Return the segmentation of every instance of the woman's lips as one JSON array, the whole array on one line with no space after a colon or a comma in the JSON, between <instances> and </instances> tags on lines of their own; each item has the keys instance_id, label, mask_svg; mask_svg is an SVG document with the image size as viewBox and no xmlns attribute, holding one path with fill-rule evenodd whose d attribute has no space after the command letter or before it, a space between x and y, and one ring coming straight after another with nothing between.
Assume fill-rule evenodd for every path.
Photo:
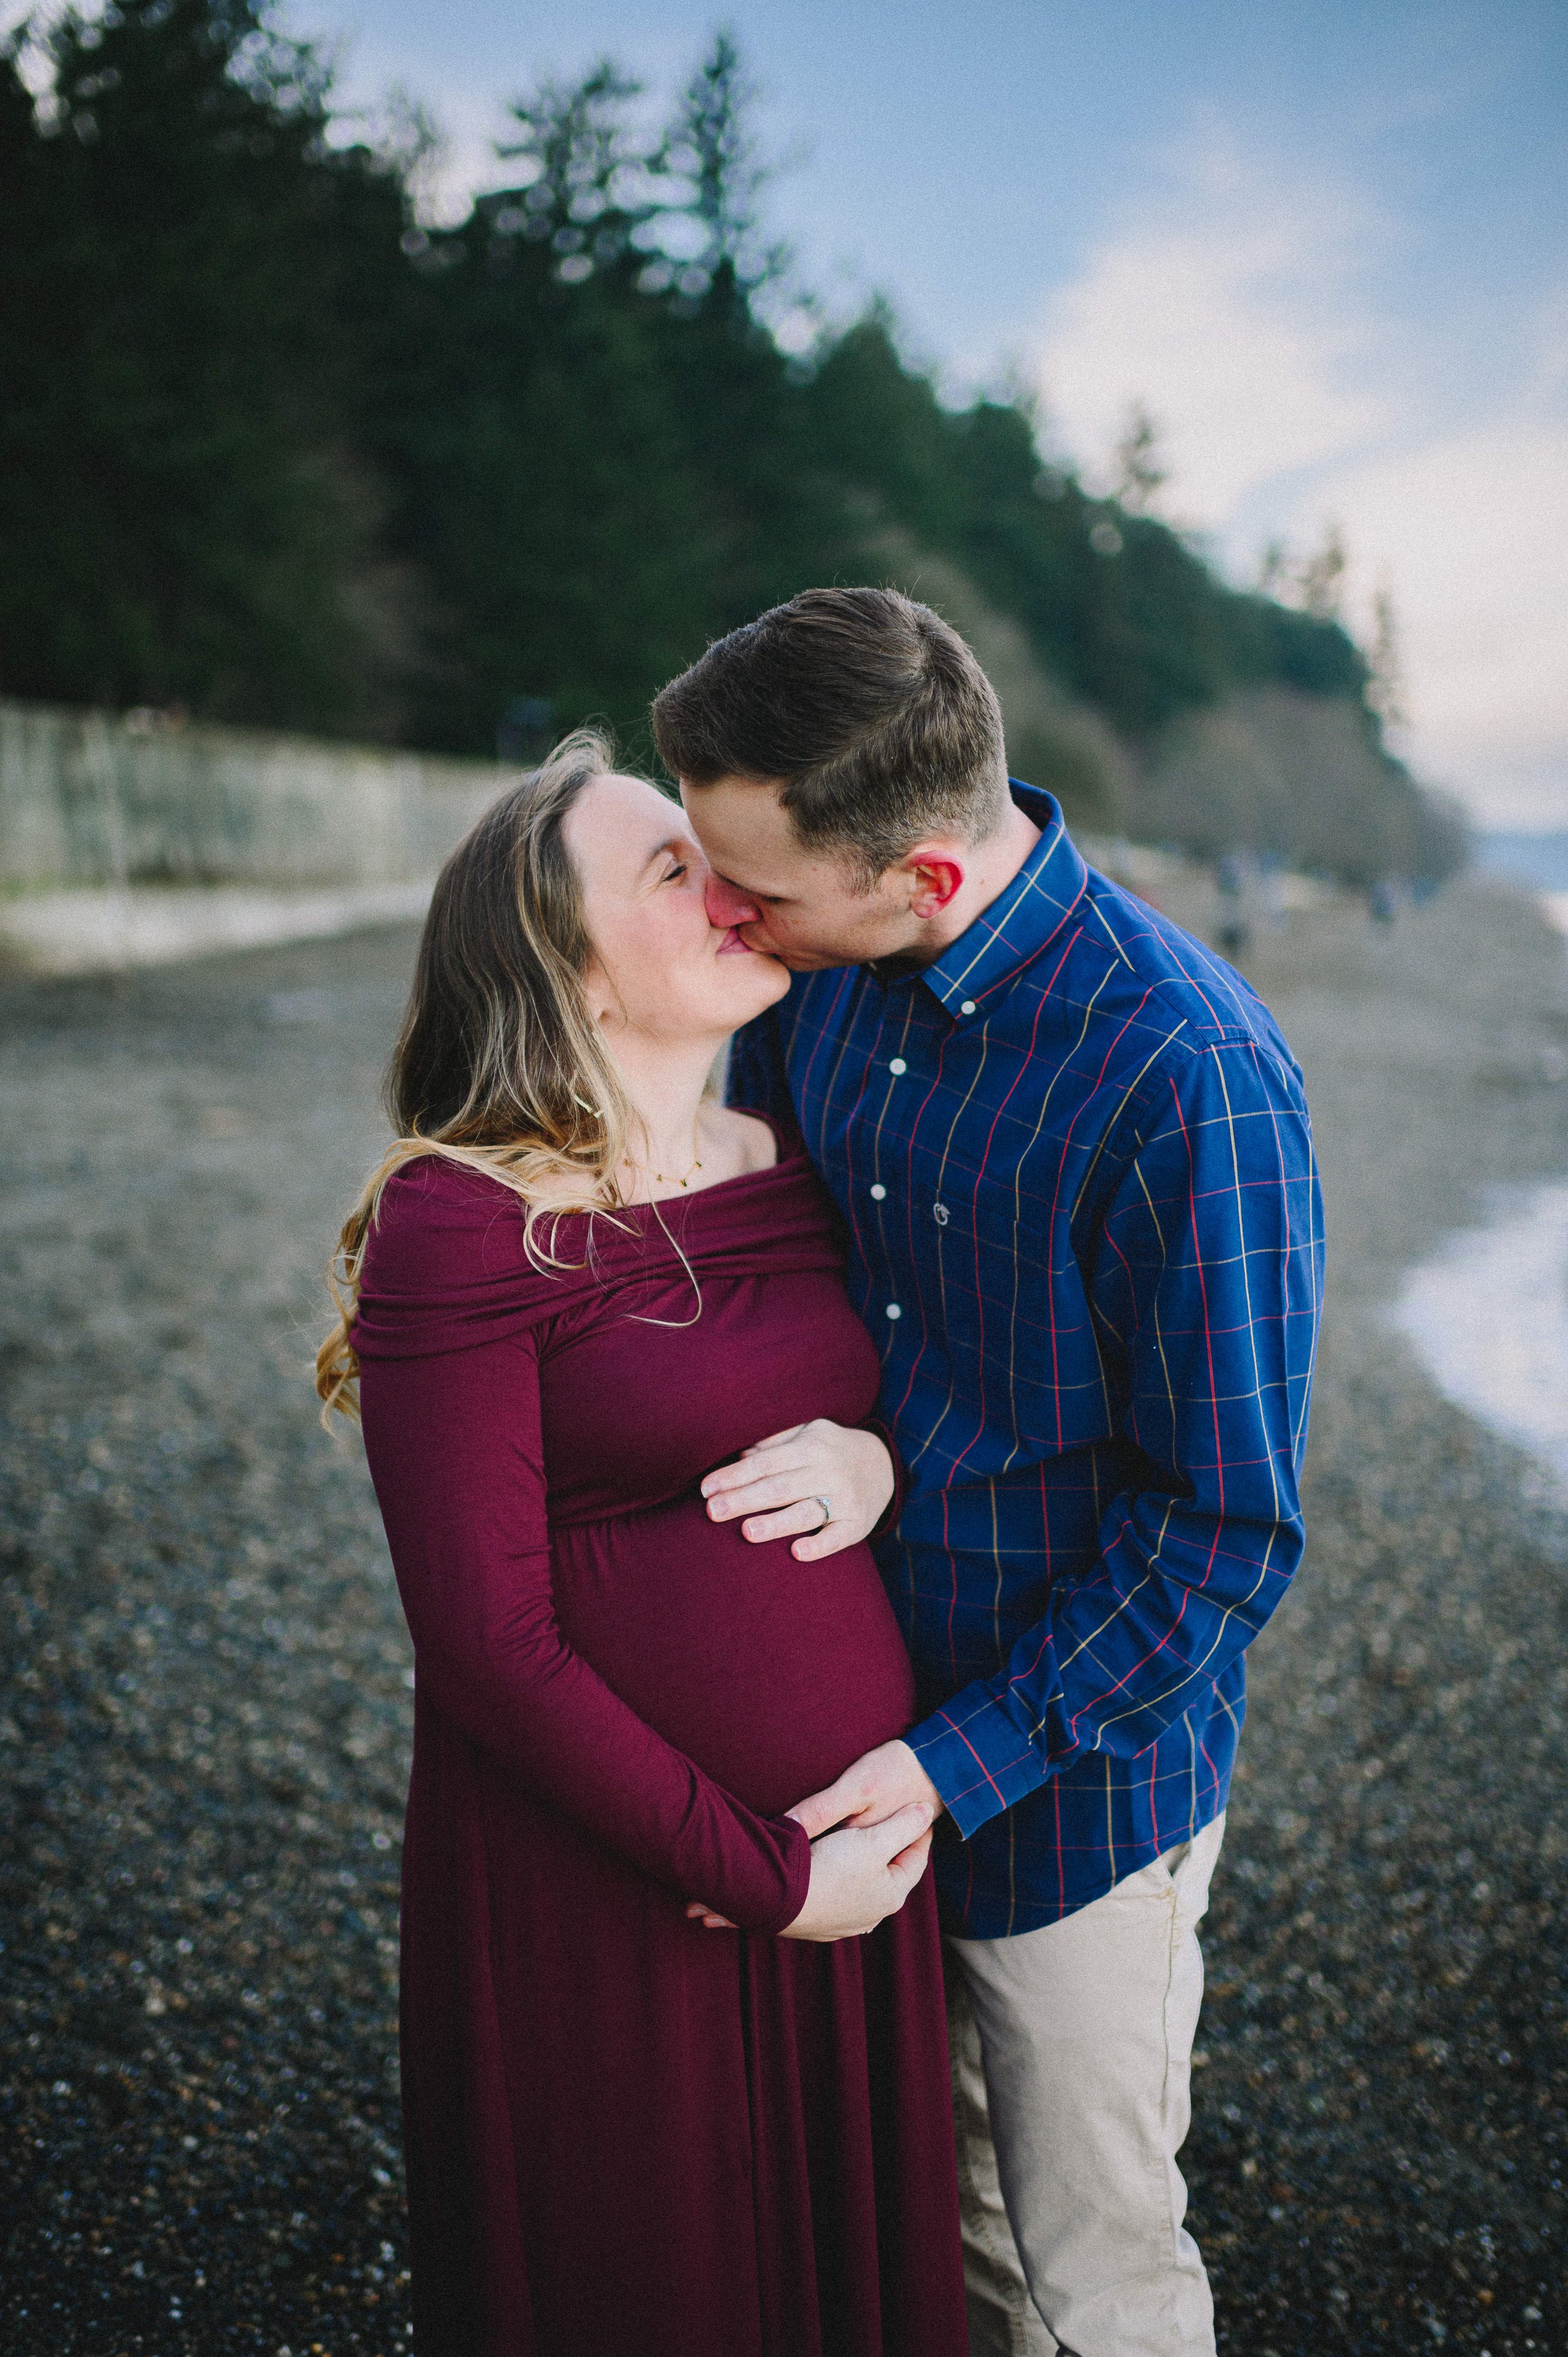
<instances>
[{"instance_id":1,"label":"woman's lips","mask_svg":"<svg viewBox=\"0 0 1568 2357\"><path fill-rule=\"evenodd\" d=\"M723 941L720 944L716 953L720 956L738 953L757 954L751 945L743 939L737 928L732 925L727 931Z\"/></svg>"}]
</instances>

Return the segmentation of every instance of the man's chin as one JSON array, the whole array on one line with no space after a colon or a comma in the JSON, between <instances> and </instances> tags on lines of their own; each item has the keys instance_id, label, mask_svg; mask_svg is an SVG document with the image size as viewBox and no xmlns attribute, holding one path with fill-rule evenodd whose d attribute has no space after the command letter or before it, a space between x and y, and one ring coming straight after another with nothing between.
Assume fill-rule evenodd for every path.
<instances>
[{"instance_id":1,"label":"man's chin","mask_svg":"<svg viewBox=\"0 0 1568 2357\"><path fill-rule=\"evenodd\" d=\"M738 928L740 939L746 947L780 964L792 973L812 972L842 967L858 962L854 951L784 946L747 924Z\"/></svg>"},{"instance_id":2,"label":"man's chin","mask_svg":"<svg viewBox=\"0 0 1568 2357\"><path fill-rule=\"evenodd\" d=\"M856 963L849 954L796 950L782 950L771 946L768 952L792 973L805 973L828 970Z\"/></svg>"}]
</instances>

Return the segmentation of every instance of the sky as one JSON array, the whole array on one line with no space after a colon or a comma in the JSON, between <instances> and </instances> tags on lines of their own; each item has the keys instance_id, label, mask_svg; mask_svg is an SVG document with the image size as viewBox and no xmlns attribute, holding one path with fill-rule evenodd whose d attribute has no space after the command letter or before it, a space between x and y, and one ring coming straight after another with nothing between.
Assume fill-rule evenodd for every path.
<instances>
[{"instance_id":1,"label":"sky","mask_svg":"<svg viewBox=\"0 0 1568 2357\"><path fill-rule=\"evenodd\" d=\"M1460 793L1482 824L1568 827L1568 12L1560 0L735 0L719 8L666 0L286 0L284 22L336 48L343 100L373 113L394 84L425 103L446 136L431 203L451 217L474 189L507 180L492 151L510 99L543 73L570 74L608 51L665 103L723 21L733 27L758 89L757 129L783 167L768 198L772 225L793 245L798 280L843 318L878 294L891 302L908 353L935 370L948 393L1022 384L1040 399L1042 440L1099 482L1134 399L1157 422L1168 472L1160 511L1199 534L1230 577L1251 580L1271 539L1305 554L1336 524L1349 548L1346 619L1365 637L1379 587L1391 591L1400 629L1409 722L1397 741L1424 780Z\"/></svg>"}]
</instances>

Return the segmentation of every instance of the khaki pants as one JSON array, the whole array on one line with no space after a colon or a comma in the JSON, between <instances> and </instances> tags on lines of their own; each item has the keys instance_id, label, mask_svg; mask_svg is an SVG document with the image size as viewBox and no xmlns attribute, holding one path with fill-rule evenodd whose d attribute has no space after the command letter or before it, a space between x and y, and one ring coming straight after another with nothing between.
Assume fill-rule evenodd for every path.
<instances>
[{"instance_id":1,"label":"khaki pants","mask_svg":"<svg viewBox=\"0 0 1568 2357\"><path fill-rule=\"evenodd\" d=\"M1190 2120L1190 2063L1204 1982L1197 1932L1223 1835L1223 1818L1063 1921L1008 1939L947 1941L950 2021L972 2357L1214 2357L1212 2300L1198 2249L1183 2226L1187 2193L1176 2159Z\"/></svg>"}]
</instances>

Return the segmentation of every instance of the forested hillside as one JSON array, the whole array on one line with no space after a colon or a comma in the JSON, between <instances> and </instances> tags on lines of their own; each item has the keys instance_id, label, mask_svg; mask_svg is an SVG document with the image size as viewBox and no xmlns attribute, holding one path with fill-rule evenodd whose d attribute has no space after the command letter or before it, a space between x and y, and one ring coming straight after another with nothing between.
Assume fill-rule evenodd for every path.
<instances>
[{"instance_id":1,"label":"forested hillside","mask_svg":"<svg viewBox=\"0 0 1568 2357\"><path fill-rule=\"evenodd\" d=\"M780 350L758 307L768 269L737 59L721 38L663 131L642 133L632 84L607 64L575 88L539 87L499 117L509 186L449 231L421 228L412 199L425 135L415 114L375 146L340 144L323 65L247 0L124 0L0 58L0 692L61 702L152 706L462 752L522 754L587 714L607 715L639 753L650 694L714 636L811 581L887 579L927 597L971 633L1002 688L1015 768L1060 790L1077 817L1214 849L1267 847L1355 876L1442 874L1457 856L1457 834L1383 750L1365 659L1332 616L1228 587L1185 540L1136 504L1091 499L1070 468L1043 463L1026 410L999 399L948 409L875 312L801 356Z\"/></svg>"}]
</instances>

